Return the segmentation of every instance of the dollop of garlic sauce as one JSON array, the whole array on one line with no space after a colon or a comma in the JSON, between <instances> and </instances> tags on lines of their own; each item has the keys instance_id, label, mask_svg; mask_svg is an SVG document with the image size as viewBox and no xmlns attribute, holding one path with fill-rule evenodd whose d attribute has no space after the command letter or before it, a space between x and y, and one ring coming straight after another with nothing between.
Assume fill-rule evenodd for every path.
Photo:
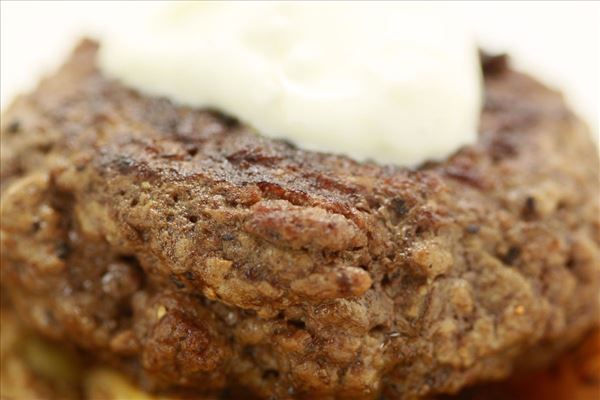
<instances>
[{"instance_id":1,"label":"dollop of garlic sauce","mask_svg":"<svg viewBox=\"0 0 600 400\"><path fill-rule=\"evenodd\" d=\"M104 74L146 94L166 97L177 103L200 108L210 107L237 118L266 136L287 139L303 149L347 155L358 160L372 159L377 162L413 166L428 160L443 159L461 147L476 140L482 100L482 80L477 47L474 39L457 18L437 9L435 5L398 2L195 2L168 6L151 17L132 22L126 31L116 31L102 39L99 62Z\"/></svg>"}]
</instances>

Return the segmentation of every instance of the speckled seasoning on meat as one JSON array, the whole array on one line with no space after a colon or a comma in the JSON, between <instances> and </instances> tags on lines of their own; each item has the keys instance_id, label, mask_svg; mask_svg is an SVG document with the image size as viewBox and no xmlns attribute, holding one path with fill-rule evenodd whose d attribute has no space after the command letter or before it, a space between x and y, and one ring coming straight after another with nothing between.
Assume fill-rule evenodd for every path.
<instances>
[{"instance_id":1,"label":"speckled seasoning on meat","mask_svg":"<svg viewBox=\"0 0 600 400\"><path fill-rule=\"evenodd\" d=\"M288 143L268 139L215 112L176 107L167 100L144 97L102 77L95 68L96 45L85 41L57 74L43 81L34 93L18 98L2 117L1 156L2 200L2 290L25 323L44 336L82 348L90 357L118 367L150 391L175 390L200 393L239 390L264 398L362 398L409 399L454 392L465 386L506 377L513 372L547 364L598 323L600 278L599 164L596 149L585 126L565 107L560 95L493 60L485 76L486 102L478 144L461 150L443 162L426 164L415 170L299 150Z\"/></svg>"}]
</instances>

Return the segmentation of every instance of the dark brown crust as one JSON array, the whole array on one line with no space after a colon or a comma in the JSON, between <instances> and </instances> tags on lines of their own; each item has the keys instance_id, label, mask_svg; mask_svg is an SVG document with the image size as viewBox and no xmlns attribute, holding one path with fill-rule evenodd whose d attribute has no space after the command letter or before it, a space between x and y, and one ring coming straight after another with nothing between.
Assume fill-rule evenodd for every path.
<instances>
[{"instance_id":1,"label":"dark brown crust","mask_svg":"<svg viewBox=\"0 0 600 400\"><path fill-rule=\"evenodd\" d=\"M302 151L286 143L263 138L241 124L214 113L173 106L169 101L142 96L102 77L94 66L96 46L86 41L57 75L44 81L32 95L17 99L2 119L2 283L22 317L46 336L71 342L129 371L136 371L147 386L157 389L175 386L215 391L234 384L247 387L262 397L305 397L372 398L383 392L388 398L410 398L454 392L466 385L507 376L515 367L545 363L597 322L600 259L599 178L598 155L585 127L566 109L560 96L525 76L503 68L493 68L486 77L486 103L479 141L440 163L429 163L416 170L372 163L357 163L345 157Z\"/></svg>"}]
</instances>

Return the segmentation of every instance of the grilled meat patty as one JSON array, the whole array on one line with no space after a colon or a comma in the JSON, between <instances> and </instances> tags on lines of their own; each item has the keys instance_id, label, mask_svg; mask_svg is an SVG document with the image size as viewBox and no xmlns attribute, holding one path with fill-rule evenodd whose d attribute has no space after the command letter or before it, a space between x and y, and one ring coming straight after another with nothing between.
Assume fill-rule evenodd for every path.
<instances>
[{"instance_id":1,"label":"grilled meat patty","mask_svg":"<svg viewBox=\"0 0 600 400\"><path fill-rule=\"evenodd\" d=\"M269 140L236 121L209 110L195 110L137 93L102 76L95 65L96 43L83 42L59 73L43 81L33 93L17 99L3 116L1 137L2 217L2 287L21 317L43 335L74 345L138 378L146 388L219 391L236 386L248 389L261 398L412 398L456 391L466 385L507 376L516 369L548 363L558 352L577 341L599 318L600 261L599 174L598 155L585 126L566 108L561 96L524 75L512 71L496 58L484 62L486 96L478 142L439 162L430 162L416 169L354 161L342 156L303 151L284 141Z\"/></svg>"}]
</instances>

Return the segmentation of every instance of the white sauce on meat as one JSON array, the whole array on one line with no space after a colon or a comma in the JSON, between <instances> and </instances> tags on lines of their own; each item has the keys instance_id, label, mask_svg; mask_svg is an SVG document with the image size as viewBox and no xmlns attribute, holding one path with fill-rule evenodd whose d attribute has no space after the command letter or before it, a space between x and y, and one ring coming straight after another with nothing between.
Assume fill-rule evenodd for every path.
<instances>
[{"instance_id":1,"label":"white sauce on meat","mask_svg":"<svg viewBox=\"0 0 600 400\"><path fill-rule=\"evenodd\" d=\"M482 82L476 43L460 23L445 11L438 13L435 5L400 2L379 3L367 2L195 2L171 6L154 17L128 27L127 34L117 34L104 38L100 54L100 64L105 73L146 94L165 96L176 102L197 107L212 107L238 118L267 136L287 139L306 149L348 155L360 160L371 159L383 163L414 165L430 159L441 159L476 139L481 107Z\"/></svg>"}]
</instances>

